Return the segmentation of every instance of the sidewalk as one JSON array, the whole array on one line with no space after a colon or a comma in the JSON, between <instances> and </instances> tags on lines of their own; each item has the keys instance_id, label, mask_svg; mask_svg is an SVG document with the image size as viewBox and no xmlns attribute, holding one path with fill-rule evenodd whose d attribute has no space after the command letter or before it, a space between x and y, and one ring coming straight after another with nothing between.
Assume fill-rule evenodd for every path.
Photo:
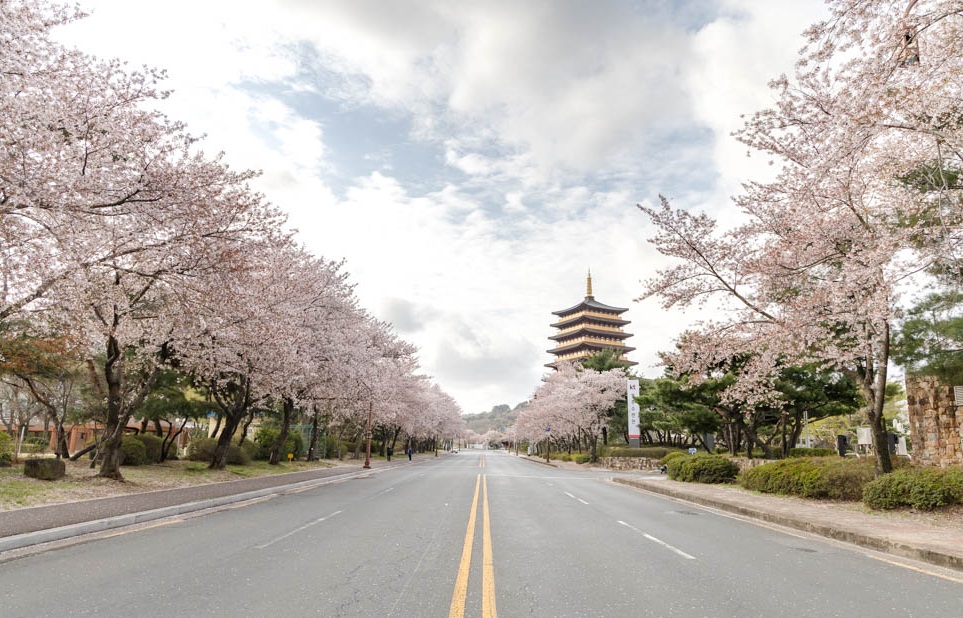
<instances>
[{"instance_id":1,"label":"sidewalk","mask_svg":"<svg viewBox=\"0 0 963 618\"><path fill-rule=\"evenodd\" d=\"M391 463L373 461L371 469L364 469L360 466L344 466L257 477L225 482L33 507L0 512L0 560L3 552L98 532L272 495L297 491L310 487L361 477L410 463L402 460Z\"/></svg>"},{"instance_id":2,"label":"sidewalk","mask_svg":"<svg viewBox=\"0 0 963 618\"><path fill-rule=\"evenodd\" d=\"M731 485L715 485L672 481L661 476L623 475L612 477L614 482L752 518L858 545L878 551L963 571L963 530L956 528L944 528L901 519L839 508L827 503L754 493Z\"/></svg>"}]
</instances>

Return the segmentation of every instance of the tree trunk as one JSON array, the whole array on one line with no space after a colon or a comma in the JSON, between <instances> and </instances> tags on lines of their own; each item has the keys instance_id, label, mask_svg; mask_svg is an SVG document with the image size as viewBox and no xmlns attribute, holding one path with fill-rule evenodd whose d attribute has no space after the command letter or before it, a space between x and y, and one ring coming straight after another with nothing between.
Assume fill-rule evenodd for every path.
<instances>
[{"instance_id":1,"label":"tree trunk","mask_svg":"<svg viewBox=\"0 0 963 618\"><path fill-rule=\"evenodd\" d=\"M119 480L124 480L120 471L121 451L121 443L123 431L122 423L126 424L123 411L122 381L123 377L122 362L120 345L115 336L111 335L108 339L107 346L107 356L104 367L104 376L107 386L107 413L104 437L99 455L101 459L101 468L97 476Z\"/></svg>"},{"instance_id":2,"label":"tree trunk","mask_svg":"<svg viewBox=\"0 0 963 618\"><path fill-rule=\"evenodd\" d=\"M255 412L252 408L247 414L244 420L241 430L240 436L238 440L238 446L241 446L246 438L250 427L255 417Z\"/></svg>"},{"instance_id":3,"label":"tree trunk","mask_svg":"<svg viewBox=\"0 0 963 618\"><path fill-rule=\"evenodd\" d=\"M56 445L56 457L66 459L70 458L66 434L63 421L58 416L55 428L57 436Z\"/></svg>"},{"instance_id":4,"label":"tree trunk","mask_svg":"<svg viewBox=\"0 0 963 618\"><path fill-rule=\"evenodd\" d=\"M889 352L889 329L888 324L884 324L884 336L880 344L881 348L876 368L870 367L868 362L864 376L864 391L871 406L868 411L868 415L872 432L876 459L876 470L877 476L893 471L883 410L885 402L885 390L887 375L887 367Z\"/></svg>"},{"instance_id":5,"label":"tree trunk","mask_svg":"<svg viewBox=\"0 0 963 618\"><path fill-rule=\"evenodd\" d=\"M69 459L72 461L77 461L81 457L86 454L97 449L99 445L99 441L95 441L95 442L88 446L73 454Z\"/></svg>"},{"instance_id":6,"label":"tree trunk","mask_svg":"<svg viewBox=\"0 0 963 618\"><path fill-rule=\"evenodd\" d=\"M225 414L224 421L224 425L213 454L209 469L216 469L221 470L226 467L226 458L228 450L231 445L231 441L240 423L244 412L236 412L233 414Z\"/></svg>"},{"instance_id":7,"label":"tree trunk","mask_svg":"<svg viewBox=\"0 0 963 618\"><path fill-rule=\"evenodd\" d=\"M317 453L320 435L320 411L316 403L313 407L312 426L311 439L306 461L318 461L319 457Z\"/></svg>"},{"instance_id":8,"label":"tree trunk","mask_svg":"<svg viewBox=\"0 0 963 618\"><path fill-rule=\"evenodd\" d=\"M186 426L188 420L185 416L179 428L173 433L169 430L167 434L163 439L161 447L160 463L166 461L169 455L170 448L176 444L176 440L183 431Z\"/></svg>"},{"instance_id":9,"label":"tree trunk","mask_svg":"<svg viewBox=\"0 0 963 618\"><path fill-rule=\"evenodd\" d=\"M226 465L226 458L229 447L238 427L251 406L250 391L250 380L245 376L240 376L228 383L222 392L215 380L209 389L222 413L224 425L222 429L209 466L210 469L224 469Z\"/></svg>"},{"instance_id":10,"label":"tree trunk","mask_svg":"<svg viewBox=\"0 0 963 618\"><path fill-rule=\"evenodd\" d=\"M282 401L282 421L279 434L269 454L269 465L278 465L282 455L281 451L288 437L294 409L294 400L286 396Z\"/></svg>"}]
</instances>

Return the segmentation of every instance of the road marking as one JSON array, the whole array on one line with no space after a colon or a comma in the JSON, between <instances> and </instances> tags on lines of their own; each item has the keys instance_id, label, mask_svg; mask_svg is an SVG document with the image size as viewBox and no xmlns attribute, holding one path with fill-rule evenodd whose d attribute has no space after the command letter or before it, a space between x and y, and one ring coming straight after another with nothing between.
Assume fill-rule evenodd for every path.
<instances>
[{"instance_id":1,"label":"road marking","mask_svg":"<svg viewBox=\"0 0 963 618\"><path fill-rule=\"evenodd\" d=\"M483 455L481 455L479 461L479 467L484 468L485 466L485 456Z\"/></svg>"},{"instance_id":2,"label":"road marking","mask_svg":"<svg viewBox=\"0 0 963 618\"><path fill-rule=\"evenodd\" d=\"M669 544L640 530L632 525L620 520L616 522L637 532L647 539L662 546L667 549L687 559L695 560L696 558Z\"/></svg>"},{"instance_id":3,"label":"road marking","mask_svg":"<svg viewBox=\"0 0 963 618\"><path fill-rule=\"evenodd\" d=\"M496 609L493 559L490 529L490 519L488 501L487 478L483 476L483 581L482 612L483 618L496 618L497 614Z\"/></svg>"},{"instance_id":4,"label":"road marking","mask_svg":"<svg viewBox=\"0 0 963 618\"><path fill-rule=\"evenodd\" d=\"M257 549L264 549L299 532L333 517L342 512L339 510L308 523L268 542L261 545L256 546Z\"/></svg>"},{"instance_id":5,"label":"road marking","mask_svg":"<svg viewBox=\"0 0 963 618\"><path fill-rule=\"evenodd\" d=\"M467 595L468 582L475 528L481 475L477 475L474 493L465 539L449 613L449 618L463 618L465 610L465 603Z\"/></svg>"},{"instance_id":6,"label":"road marking","mask_svg":"<svg viewBox=\"0 0 963 618\"><path fill-rule=\"evenodd\" d=\"M579 498L572 494L568 492L562 492L564 493L571 498L576 500L585 505L586 505L590 504L588 502L580 498Z\"/></svg>"},{"instance_id":7,"label":"road marking","mask_svg":"<svg viewBox=\"0 0 963 618\"><path fill-rule=\"evenodd\" d=\"M957 583L963 584L963 579L957 578L949 575L945 575L934 571L917 567L911 565L869 554L865 554L870 558L892 565L904 568Z\"/></svg>"},{"instance_id":8,"label":"road marking","mask_svg":"<svg viewBox=\"0 0 963 618\"><path fill-rule=\"evenodd\" d=\"M136 524L123 528L119 531L105 534L102 538L111 538L145 530L183 522L184 518L171 518L152 523Z\"/></svg>"}]
</instances>

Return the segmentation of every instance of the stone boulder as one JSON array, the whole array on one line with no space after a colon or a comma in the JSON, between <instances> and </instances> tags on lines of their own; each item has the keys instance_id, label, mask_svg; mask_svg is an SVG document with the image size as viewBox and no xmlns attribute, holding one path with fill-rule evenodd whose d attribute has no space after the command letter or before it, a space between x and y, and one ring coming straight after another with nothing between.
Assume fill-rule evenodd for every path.
<instances>
[{"instance_id":1,"label":"stone boulder","mask_svg":"<svg viewBox=\"0 0 963 618\"><path fill-rule=\"evenodd\" d=\"M24 461L24 475L28 477L35 478L42 480L57 480L64 477L66 473L66 464L60 459L29 459Z\"/></svg>"}]
</instances>

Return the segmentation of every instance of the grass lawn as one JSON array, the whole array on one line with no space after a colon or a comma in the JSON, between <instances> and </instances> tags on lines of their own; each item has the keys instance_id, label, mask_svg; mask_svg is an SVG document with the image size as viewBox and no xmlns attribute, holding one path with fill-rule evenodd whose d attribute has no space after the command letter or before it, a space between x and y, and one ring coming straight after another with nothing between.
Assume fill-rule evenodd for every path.
<instances>
[{"instance_id":1,"label":"grass lawn","mask_svg":"<svg viewBox=\"0 0 963 618\"><path fill-rule=\"evenodd\" d=\"M210 470L206 463L182 460L139 466L125 466L120 469L125 481L117 481L97 478L97 468L91 469L89 460L66 462L66 476L56 481L44 481L24 476L22 464L0 469L0 511L50 504L204 484L344 465L359 465L358 460L308 462L302 461L284 462L274 467L263 461L257 461L245 466L229 466L224 470Z\"/></svg>"}]
</instances>

